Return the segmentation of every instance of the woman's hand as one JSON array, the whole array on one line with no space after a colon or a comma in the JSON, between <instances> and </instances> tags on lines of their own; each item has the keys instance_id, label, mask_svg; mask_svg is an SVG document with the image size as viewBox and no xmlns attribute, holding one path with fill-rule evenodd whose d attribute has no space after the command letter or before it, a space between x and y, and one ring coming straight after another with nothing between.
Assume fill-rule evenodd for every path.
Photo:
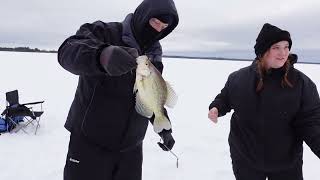
<instances>
[{"instance_id":1,"label":"woman's hand","mask_svg":"<svg viewBox=\"0 0 320 180\"><path fill-rule=\"evenodd\" d=\"M209 110L208 117L212 122L217 123L218 119L218 109L215 107L213 107L213 108Z\"/></svg>"}]
</instances>

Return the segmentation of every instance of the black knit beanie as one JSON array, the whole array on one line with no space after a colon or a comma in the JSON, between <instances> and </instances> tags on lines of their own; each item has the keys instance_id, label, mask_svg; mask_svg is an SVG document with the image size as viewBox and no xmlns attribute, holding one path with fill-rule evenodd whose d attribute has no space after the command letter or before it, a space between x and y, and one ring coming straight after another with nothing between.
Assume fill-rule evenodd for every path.
<instances>
[{"instance_id":1,"label":"black knit beanie","mask_svg":"<svg viewBox=\"0 0 320 180\"><path fill-rule=\"evenodd\" d=\"M288 41L289 43L289 50L291 49L292 43L291 37L289 32L281 29L268 23L265 23L262 28L256 40L256 43L254 47L256 56L259 57L263 56L266 51L274 44L281 41Z\"/></svg>"}]
</instances>

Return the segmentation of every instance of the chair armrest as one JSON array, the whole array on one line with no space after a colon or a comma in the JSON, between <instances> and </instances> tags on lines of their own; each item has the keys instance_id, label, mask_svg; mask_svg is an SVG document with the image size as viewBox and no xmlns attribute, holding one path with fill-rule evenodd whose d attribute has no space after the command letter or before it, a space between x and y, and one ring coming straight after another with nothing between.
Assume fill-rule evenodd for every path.
<instances>
[{"instance_id":1,"label":"chair armrest","mask_svg":"<svg viewBox=\"0 0 320 180\"><path fill-rule=\"evenodd\" d=\"M30 105L43 103L45 101L36 101L38 102L33 102L21 104L22 105Z\"/></svg>"}]
</instances>

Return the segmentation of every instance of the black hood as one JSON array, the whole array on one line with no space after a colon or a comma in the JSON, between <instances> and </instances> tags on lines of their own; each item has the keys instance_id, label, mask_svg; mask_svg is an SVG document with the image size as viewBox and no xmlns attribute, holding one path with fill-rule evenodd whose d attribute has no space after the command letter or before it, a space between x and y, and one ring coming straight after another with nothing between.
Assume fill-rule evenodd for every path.
<instances>
[{"instance_id":1,"label":"black hood","mask_svg":"<svg viewBox=\"0 0 320 180\"><path fill-rule=\"evenodd\" d=\"M136 40L141 48L141 49L145 49L151 46L155 42L165 37L174 30L177 25L179 20L177 11L173 0L144 0L136 9L133 16L131 23L132 30ZM149 18L157 18L169 24L167 28L160 32L155 31L149 24Z\"/></svg>"}]
</instances>

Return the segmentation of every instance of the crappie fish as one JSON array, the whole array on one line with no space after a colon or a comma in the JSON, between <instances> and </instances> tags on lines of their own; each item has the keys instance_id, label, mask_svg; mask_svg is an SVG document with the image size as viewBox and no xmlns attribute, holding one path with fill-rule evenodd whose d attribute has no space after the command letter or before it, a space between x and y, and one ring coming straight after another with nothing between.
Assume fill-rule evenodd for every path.
<instances>
[{"instance_id":1,"label":"crappie fish","mask_svg":"<svg viewBox=\"0 0 320 180\"><path fill-rule=\"evenodd\" d=\"M171 87L163 78L160 72L156 68L150 61L147 56L138 56L137 60L136 79L134 87L134 92L136 92L136 104L135 108L137 112L143 116L150 118L154 114L155 118L154 119L153 127L155 132L158 133L164 129L168 130L171 129L171 124L164 112L164 106L170 107L170 108L174 107L177 101L177 95Z\"/></svg>"}]
</instances>

